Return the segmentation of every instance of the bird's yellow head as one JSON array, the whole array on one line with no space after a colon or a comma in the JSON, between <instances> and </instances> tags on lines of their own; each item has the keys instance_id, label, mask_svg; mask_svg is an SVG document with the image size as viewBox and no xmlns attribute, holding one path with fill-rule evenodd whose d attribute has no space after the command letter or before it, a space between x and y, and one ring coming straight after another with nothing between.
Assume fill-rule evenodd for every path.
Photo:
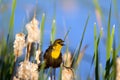
<instances>
[{"instance_id":1,"label":"bird's yellow head","mask_svg":"<svg viewBox=\"0 0 120 80\"><path fill-rule=\"evenodd\" d=\"M52 57L56 59L59 57L61 50L64 45L64 41L61 39L56 39L53 44Z\"/></svg>"},{"instance_id":2,"label":"bird's yellow head","mask_svg":"<svg viewBox=\"0 0 120 80\"><path fill-rule=\"evenodd\" d=\"M64 46L64 41L61 39L56 39L53 44L53 46L55 46L59 45Z\"/></svg>"}]
</instances>

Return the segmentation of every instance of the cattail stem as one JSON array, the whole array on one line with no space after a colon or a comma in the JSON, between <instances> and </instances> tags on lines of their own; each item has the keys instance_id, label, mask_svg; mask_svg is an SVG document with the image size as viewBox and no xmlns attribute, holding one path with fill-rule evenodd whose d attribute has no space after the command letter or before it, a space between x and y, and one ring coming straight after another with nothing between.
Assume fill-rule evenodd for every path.
<instances>
[{"instance_id":1,"label":"cattail stem","mask_svg":"<svg viewBox=\"0 0 120 80\"><path fill-rule=\"evenodd\" d=\"M17 56L15 56L14 62L12 70L11 79L9 80L13 80L14 74L15 74L15 70L16 66Z\"/></svg>"},{"instance_id":2,"label":"cattail stem","mask_svg":"<svg viewBox=\"0 0 120 80\"><path fill-rule=\"evenodd\" d=\"M27 53L25 59L26 60L30 61L28 60L30 60L30 56L31 46L32 43L28 43L27 48Z\"/></svg>"}]
</instances>

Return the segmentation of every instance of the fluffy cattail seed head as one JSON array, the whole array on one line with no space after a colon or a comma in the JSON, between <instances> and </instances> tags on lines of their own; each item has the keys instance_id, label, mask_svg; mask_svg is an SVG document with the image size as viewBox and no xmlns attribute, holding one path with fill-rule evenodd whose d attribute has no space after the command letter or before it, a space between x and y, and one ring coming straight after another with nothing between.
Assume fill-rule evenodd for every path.
<instances>
[{"instance_id":1,"label":"fluffy cattail seed head","mask_svg":"<svg viewBox=\"0 0 120 80\"><path fill-rule=\"evenodd\" d=\"M38 19L37 21L35 17L34 17L31 22L26 25L26 28L28 32L28 37L27 38L28 42L32 43L33 42L39 42L40 40L40 31L38 27L39 24Z\"/></svg>"},{"instance_id":2,"label":"fluffy cattail seed head","mask_svg":"<svg viewBox=\"0 0 120 80\"><path fill-rule=\"evenodd\" d=\"M14 49L14 55L17 57L21 56L23 48L25 47L25 35L23 33L20 33L16 34L16 35L14 43L14 47L13 45Z\"/></svg>"},{"instance_id":3,"label":"fluffy cattail seed head","mask_svg":"<svg viewBox=\"0 0 120 80\"><path fill-rule=\"evenodd\" d=\"M74 72L72 68L67 68L63 66L62 71L62 80L74 80Z\"/></svg>"},{"instance_id":4,"label":"fluffy cattail seed head","mask_svg":"<svg viewBox=\"0 0 120 80\"><path fill-rule=\"evenodd\" d=\"M38 69L38 65L37 64L35 64L28 61L21 62L16 74L17 73L16 76L14 76L14 80L20 79L19 80L38 80L39 77L39 74L37 69ZM16 77L17 76L17 77Z\"/></svg>"},{"instance_id":5,"label":"fluffy cattail seed head","mask_svg":"<svg viewBox=\"0 0 120 80\"><path fill-rule=\"evenodd\" d=\"M64 53L63 57L64 65L67 67L71 67L72 61L72 56L70 52L66 52L68 53Z\"/></svg>"}]
</instances>

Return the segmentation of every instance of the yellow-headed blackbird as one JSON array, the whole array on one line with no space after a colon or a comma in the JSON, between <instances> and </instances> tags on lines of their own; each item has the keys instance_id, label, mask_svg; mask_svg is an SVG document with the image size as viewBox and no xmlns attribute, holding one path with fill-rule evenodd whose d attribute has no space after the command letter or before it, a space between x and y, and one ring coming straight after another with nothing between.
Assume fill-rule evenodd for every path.
<instances>
[{"instance_id":1,"label":"yellow-headed blackbird","mask_svg":"<svg viewBox=\"0 0 120 80\"><path fill-rule=\"evenodd\" d=\"M45 68L49 68L50 67L55 68L60 67L60 65L62 62L62 55L61 50L64 44L64 41L61 39L56 39L53 44L48 47L49 48L45 51L44 58L45 64Z\"/></svg>"}]
</instances>

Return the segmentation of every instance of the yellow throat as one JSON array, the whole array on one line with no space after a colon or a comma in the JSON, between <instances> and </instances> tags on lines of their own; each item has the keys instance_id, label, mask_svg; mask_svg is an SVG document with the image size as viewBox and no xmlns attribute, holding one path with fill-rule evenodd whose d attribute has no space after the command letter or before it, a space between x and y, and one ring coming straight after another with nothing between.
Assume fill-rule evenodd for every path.
<instances>
[{"instance_id":1,"label":"yellow throat","mask_svg":"<svg viewBox=\"0 0 120 80\"><path fill-rule=\"evenodd\" d=\"M52 58L57 59L59 57L61 50L62 46L60 44L56 44L58 45L54 46L51 54Z\"/></svg>"}]
</instances>

